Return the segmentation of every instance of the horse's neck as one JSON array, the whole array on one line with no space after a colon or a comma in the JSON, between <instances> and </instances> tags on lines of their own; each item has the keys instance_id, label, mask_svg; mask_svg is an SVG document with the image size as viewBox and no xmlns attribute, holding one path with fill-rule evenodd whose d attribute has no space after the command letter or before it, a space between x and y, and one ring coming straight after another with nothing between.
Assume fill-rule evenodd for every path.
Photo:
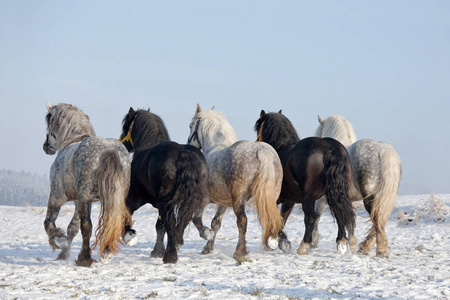
<instances>
[{"instance_id":1,"label":"horse's neck","mask_svg":"<svg viewBox=\"0 0 450 300\"><path fill-rule=\"evenodd\" d=\"M203 146L202 144L204 156L208 156L212 155L229 147L235 143L237 142L237 138L234 136L226 135L222 133L224 132L219 131L214 134L213 139L209 139L205 140L205 144Z\"/></svg>"},{"instance_id":2,"label":"horse's neck","mask_svg":"<svg viewBox=\"0 0 450 300\"><path fill-rule=\"evenodd\" d=\"M228 145L224 143L220 144L202 146L203 148L203 153L206 158L216 156L217 154L218 153L231 146L233 144L229 145Z\"/></svg>"},{"instance_id":3,"label":"horse's neck","mask_svg":"<svg viewBox=\"0 0 450 300\"><path fill-rule=\"evenodd\" d=\"M79 143L78 144L86 138L90 137L93 135L85 134L78 134L80 135L73 136L69 138L64 139L63 141L59 142L59 147L60 149L64 149L71 146L71 145L75 144Z\"/></svg>"},{"instance_id":4,"label":"horse's neck","mask_svg":"<svg viewBox=\"0 0 450 300\"><path fill-rule=\"evenodd\" d=\"M339 126L328 128L322 133L322 137L330 137L335 139L342 143L346 148L355 143L357 139L354 131L351 125L347 124L347 127L344 123L339 123Z\"/></svg>"}]
</instances>

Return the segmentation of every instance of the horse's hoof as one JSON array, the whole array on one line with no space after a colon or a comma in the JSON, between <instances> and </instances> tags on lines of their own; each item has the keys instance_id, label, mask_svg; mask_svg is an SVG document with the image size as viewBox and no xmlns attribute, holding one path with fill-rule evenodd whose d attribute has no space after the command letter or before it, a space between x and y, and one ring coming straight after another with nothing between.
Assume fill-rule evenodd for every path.
<instances>
[{"instance_id":1,"label":"horse's hoof","mask_svg":"<svg viewBox=\"0 0 450 300\"><path fill-rule=\"evenodd\" d=\"M247 261L246 256L248 253L246 252L245 254L241 253L236 253L236 251L233 255L233 258L239 263L241 263Z\"/></svg>"},{"instance_id":2,"label":"horse's hoof","mask_svg":"<svg viewBox=\"0 0 450 300\"><path fill-rule=\"evenodd\" d=\"M274 250L278 247L279 239L280 238L273 239L275 238L269 237L265 245L264 244L265 250L270 251Z\"/></svg>"},{"instance_id":3,"label":"horse's hoof","mask_svg":"<svg viewBox=\"0 0 450 300\"><path fill-rule=\"evenodd\" d=\"M283 252L283 253L287 254L289 253L291 249L291 245L290 241L286 240L280 240L279 243L279 247Z\"/></svg>"},{"instance_id":4,"label":"horse's hoof","mask_svg":"<svg viewBox=\"0 0 450 300\"><path fill-rule=\"evenodd\" d=\"M300 246L297 251L298 254L301 255L305 255L309 254L310 246L310 244L308 243L306 243L302 241Z\"/></svg>"},{"instance_id":5,"label":"horse's hoof","mask_svg":"<svg viewBox=\"0 0 450 300\"><path fill-rule=\"evenodd\" d=\"M212 249L209 247L206 246L202 249L201 254L204 255L209 254L211 253L213 249Z\"/></svg>"},{"instance_id":6,"label":"horse's hoof","mask_svg":"<svg viewBox=\"0 0 450 300\"><path fill-rule=\"evenodd\" d=\"M113 258L114 255L110 252L103 252L100 257L102 263L107 264L111 262Z\"/></svg>"},{"instance_id":7,"label":"horse's hoof","mask_svg":"<svg viewBox=\"0 0 450 300\"><path fill-rule=\"evenodd\" d=\"M174 255L169 255L171 256L166 255L164 256L163 261L164 264L173 264L177 263L178 258L176 254Z\"/></svg>"},{"instance_id":8,"label":"horse's hoof","mask_svg":"<svg viewBox=\"0 0 450 300\"><path fill-rule=\"evenodd\" d=\"M349 241L339 241L337 244L337 251L342 255L351 254L351 248L348 242Z\"/></svg>"},{"instance_id":9,"label":"horse's hoof","mask_svg":"<svg viewBox=\"0 0 450 300\"><path fill-rule=\"evenodd\" d=\"M69 246L69 242L68 241L67 236L63 235L59 236L55 236L53 239L53 243L58 249L67 248Z\"/></svg>"},{"instance_id":10,"label":"horse's hoof","mask_svg":"<svg viewBox=\"0 0 450 300\"><path fill-rule=\"evenodd\" d=\"M151 253L151 257L156 258L162 258L164 256L165 250L166 249L154 249Z\"/></svg>"},{"instance_id":11,"label":"horse's hoof","mask_svg":"<svg viewBox=\"0 0 450 300\"><path fill-rule=\"evenodd\" d=\"M81 260L76 260L76 265L79 266L86 267L90 267L92 263L97 262L97 261L90 258L89 259Z\"/></svg>"},{"instance_id":12,"label":"horse's hoof","mask_svg":"<svg viewBox=\"0 0 450 300\"><path fill-rule=\"evenodd\" d=\"M66 260L68 259L70 255L69 251L65 252L67 251L63 251L58 255L57 260Z\"/></svg>"},{"instance_id":13,"label":"horse's hoof","mask_svg":"<svg viewBox=\"0 0 450 300\"><path fill-rule=\"evenodd\" d=\"M357 253L360 255L367 255L365 256L369 255L369 252L365 251L361 248L360 248Z\"/></svg>"},{"instance_id":14,"label":"horse's hoof","mask_svg":"<svg viewBox=\"0 0 450 300\"><path fill-rule=\"evenodd\" d=\"M350 247L353 253L354 253L358 250L357 249L358 242L355 236L353 235L354 236L350 237L349 242L350 243Z\"/></svg>"},{"instance_id":15,"label":"horse's hoof","mask_svg":"<svg viewBox=\"0 0 450 300\"><path fill-rule=\"evenodd\" d=\"M379 251L377 248L376 255L377 257L382 258L389 258L389 250Z\"/></svg>"},{"instance_id":16,"label":"horse's hoof","mask_svg":"<svg viewBox=\"0 0 450 300\"><path fill-rule=\"evenodd\" d=\"M209 241L213 241L214 239L214 234L209 228L205 228L202 233L202 237L206 240Z\"/></svg>"},{"instance_id":17,"label":"horse's hoof","mask_svg":"<svg viewBox=\"0 0 450 300\"><path fill-rule=\"evenodd\" d=\"M123 239L127 246L129 246L134 247L137 243L137 237L136 233L131 231L128 231L124 234Z\"/></svg>"}]
</instances>

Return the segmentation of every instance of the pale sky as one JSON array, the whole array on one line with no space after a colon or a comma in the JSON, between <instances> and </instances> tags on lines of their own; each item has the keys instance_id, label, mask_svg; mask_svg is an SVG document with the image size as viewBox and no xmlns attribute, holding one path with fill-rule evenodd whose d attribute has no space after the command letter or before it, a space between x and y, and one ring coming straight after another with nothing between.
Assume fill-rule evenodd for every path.
<instances>
[{"instance_id":1,"label":"pale sky","mask_svg":"<svg viewBox=\"0 0 450 300\"><path fill-rule=\"evenodd\" d=\"M42 150L46 129L44 120L47 103L71 102L89 115L98 136L117 138L121 132L121 122L129 107L149 109L163 118L173 141L185 144L189 133L188 127L198 102L205 110L213 106L227 116L239 139L255 140L254 124L261 110L282 111L293 123L302 138L313 135L318 125L317 114L324 118L332 114L344 115L352 124L359 139L366 138L388 142L396 148L403 162L403 176L399 194L450 193L450 155L450 134L448 120L450 109L450 3L446 1L117 1L4 1L0 2L0 97L2 109L1 126L0 168L48 174L55 156L47 156Z\"/></svg>"}]
</instances>

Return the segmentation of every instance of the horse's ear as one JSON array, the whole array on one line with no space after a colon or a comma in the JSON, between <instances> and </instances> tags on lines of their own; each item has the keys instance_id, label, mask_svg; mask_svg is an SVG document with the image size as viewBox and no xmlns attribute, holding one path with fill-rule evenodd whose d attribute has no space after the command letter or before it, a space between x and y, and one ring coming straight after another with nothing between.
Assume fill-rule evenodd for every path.
<instances>
[{"instance_id":1,"label":"horse's ear","mask_svg":"<svg viewBox=\"0 0 450 300\"><path fill-rule=\"evenodd\" d=\"M214 110L215 106L214 106L210 109L213 110Z\"/></svg>"},{"instance_id":2,"label":"horse's ear","mask_svg":"<svg viewBox=\"0 0 450 300\"><path fill-rule=\"evenodd\" d=\"M132 116L136 113L134 109L131 107L130 108L128 113L131 117Z\"/></svg>"},{"instance_id":3,"label":"horse's ear","mask_svg":"<svg viewBox=\"0 0 450 300\"><path fill-rule=\"evenodd\" d=\"M197 104L196 110L196 114L200 112L201 112L201 108L199 104Z\"/></svg>"},{"instance_id":4,"label":"horse's ear","mask_svg":"<svg viewBox=\"0 0 450 300\"><path fill-rule=\"evenodd\" d=\"M48 110L49 112L52 107L52 103L51 105L48 101L46 104L46 106Z\"/></svg>"},{"instance_id":5,"label":"horse's ear","mask_svg":"<svg viewBox=\"0 0 450 300\"><path fill-rule=\"evenodd\" d=\"M282 114L282 110L278 110L280 111L277 113Z\"/></svg>"},{"instance_id":6,"label":"horse's ear","mask_svg":"<svg viewBox=\"0 0 450 300\"><path fill-rule=\"evenodd\" d=\"M318 120L322 127L324 125L324 121L323 120L320 116L319 114L318 116Z\"/></svg>"},{"instance_id":7,"label":"horse's ear","mask_svg":"<svg viewBox=\"0 0 450 300\"><path fill-rule=\"evenodd\" d=\"M264 110L261 110L260 115L260 119L263 119L264 118L266 114Z\"/></svg>"}]
</instances>

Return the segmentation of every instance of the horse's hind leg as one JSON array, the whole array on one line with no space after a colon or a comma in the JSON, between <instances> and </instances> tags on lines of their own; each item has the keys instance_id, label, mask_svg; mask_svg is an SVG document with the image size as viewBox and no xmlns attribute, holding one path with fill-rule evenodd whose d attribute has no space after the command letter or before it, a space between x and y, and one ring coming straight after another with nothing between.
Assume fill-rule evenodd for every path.
<instances>
[{"instance_id":1,"label":"horse's hind leg","mask_svg":"<svg viewBox=\"0 0 450 300\"><path fill-rule=\"evenodd\" d=\"M199 208L195 211L193 216L192 221L194 225L197 229L199 233L199 236L206 240L210 241L214 239L214 233L207 227L203 225L202 219L205 206L209 203L208 199L206 197L202 202Z\"/></svg>"},{"instance_id":2,"label":"horse's hind leg","mask_svg":"<svg viewBox=\"0 0 450 300\"><path fill-rule=\"evenodd\" d=\"M375 245L376 241L377 233L376 225L374 223L373 225L369 231L364 241L359 244L360 249L359 249L358 253L363 254L369 254L369 253ZM372 206L374 200L374 196L373 195L366 198L364 198L363 202L366 210L369 214L370 215L371 214Z\"/></svg>"},{"instance_id":3,"label":"horse's hind leg","mask_svg":"<svg viewBox=\"0 0 450 300\"><path fill-rule=\"evenodd\" d=\"M239 237L235 252L234 251L233 257L238 261L243 259L248 253L246 245L247 218L246 216L245 209L245 202L241 200L234 203L233 208L237 218L237 221L236 221L239 232Z\"/></svg>"},{"instance_id":4,"label":"horse's hind leg","mask_svg":"<svg viewBox=\"0 0 450 300\"><path fill-rule=\"evenodd\" d=\"M78 210L78 201L75 201L75 209L73 217L67 229L67 246L63 247L61 252L58 256L58 259L64 259L64 260L69 258L70 254L71 245L74 238L78 233L80 226L80 220Z\"/></svg>"},{"instance_id":5,"label":"horse's hind leg","mask_svg":"<svg viewBox=\"0 0 450 300\"><path fill-rule=\"evenodd\" d=\"M364 241L359 244L360 249L359 249L358 253L367 255L372 249L375 245L376 239L376 234L377 236L375 225L373 225L369 231Z\"/></svg>"},{"instance_id":6,"label":"horse's hind leg","mask_svg":"<svg viewBox=\"0 0 450 300\"><path fill-rule=\"evenodd\" d=\"M155 227L157 235L156 242L153 250L151 253L151 257L157 258L161 258L163 257L165 252L164 241L165 229L161 214L161 211L159 211L159 215L156 222Z\"/></svg>"},{"instance_id":7,"label":"horse's hind leg","mask_svg":"<svg viewBox=\"0 0 450 300\"><path fill-rule=\"evenodd\" d=\"M371 251L375 244L377 245L376 252L377 257L389 257L388 240L385 231L385 227L387 222L387 218L382 221L379 220L379 216L375 213L372 218L373 225L363 243L360 244L360 253L367 254ZM373 196L364 200L364 204L367 211L372 215L372 211L374 198Z\"/></svg>"},{"instance_id":8,"label":"horse's hind leg","mask_svg":"<svg viewBox=\"0 0 450 300\"><path fill-rule=\"evenodd\" d=\"M282 217L283 223L283 228L284 228L288 218L290 214L291 213L295 203L293 202L284 202L281 207L280 213ZM284 253L288 253L289 252L291 248L291 244L283 230L280 230L278 234L279 238L279 247Z\"/></svg>"},{"instance_id":9,"label":"horse's hind leg","mask_svg":"<svg viewBox=\"0 0 450 300\"><path fill-rule=\"evenodd\" d=\"M388 242L387 237L385 231L385 225L379 224L378 225L376 237L377 248L376 249L376 256L379 257L389 257L389 253Z\"/></svg>"},{"instance_id":10,"label":"horse's hind leg","mask_svg":"<svg viewBox=\"0 0 450 300\"><path fill-rule=\"evenodd\" d=\"M175 235L176 225L176 219L174 214L170 214L169 216L163 212L160 214L161 218L161 222L163 225L163 230L159 229L160 230L159 234L164 236L164 228L167 233L167 247L165 251L164 250L163 261L165 263L176 263L178 259L177 247L177 243ZM157 242L158 244L158 239ZM156 244L155 247L156 249Z\"/></svg>"},{"instance_id":11,"label":"horse's hind leg","mask_svg":"<svg viewBox=\"0 0 450 300\"><path fill-rule=\"evenodd\" d=\"M315 202L315 200L309 199L305 199L302 205L302 206L304 213L304 217L305 231L303 239L300 246L297 251L298 254L303 255L308 254L311 246L312 240L312 235L314 227L316 220L316 216L314 208ZM345 230L344 233L345 235Z\"/></svg>"},{"instance_id":12,"label":"horse's hind leg","mask_svg":"<svg viewBox=\"0 0 450 300\"><path fill-rule=\"evenodd\" d=\"M325 197L325 196L315 201L315 211L316 217L312 234L312 238L311 245L310 243L311 248L316 248L318 244L319 240L319 231L318 227L322 212L327 205L327 201Z\"/></svg>"},{"instance_id":13,"label":"horse's hind leg","mask_svg":"<svg viewBox=\"0 0 450 300\"><path fill-rule=\"evenodd\" d=\"M91 207L92 201L83 201L79 200L78 206L81 224L82 242L82 247L77 259L75 263L79 266L84 266L88 267L95 261L91 259L90 239L92 234L91 211Z\"/></svg>"},{"instance_id":14,"label":"horse's hind leg","mask_svg":"<svg viewBox=\"0 0 450 300\"><path fill-rule=\"evenodd\" d=\"M213 232L213 236L209 238L207 243L204 247L202 251L202 254L209 254L214 248L215 239L217 234L217 233L221 227L222 221L224 214L226 211L227 207L219 205L218 205L216 213L212 221L211 222L211 228Z\"/></svg>"}]
</instances>

